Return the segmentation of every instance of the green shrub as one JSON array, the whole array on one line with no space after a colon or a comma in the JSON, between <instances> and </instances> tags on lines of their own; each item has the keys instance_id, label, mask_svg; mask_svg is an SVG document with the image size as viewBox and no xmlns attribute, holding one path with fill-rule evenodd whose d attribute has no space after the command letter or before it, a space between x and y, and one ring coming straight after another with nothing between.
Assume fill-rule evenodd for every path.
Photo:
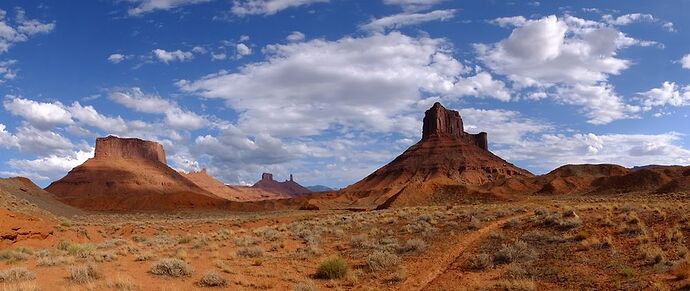
<instances>
[{"instance_id":1,"label":"green shrub","mask_svg":"<svg viewBox=\"0 0 690 291\"><path fill-rule=\"evenodd\" d=\"M331 257L322 262L319 266L317 270L316 277L323 279L337 279L345 277L347 274L349 269L347 263L343 258L337 257Z\"/></svg>"}]
</instances>

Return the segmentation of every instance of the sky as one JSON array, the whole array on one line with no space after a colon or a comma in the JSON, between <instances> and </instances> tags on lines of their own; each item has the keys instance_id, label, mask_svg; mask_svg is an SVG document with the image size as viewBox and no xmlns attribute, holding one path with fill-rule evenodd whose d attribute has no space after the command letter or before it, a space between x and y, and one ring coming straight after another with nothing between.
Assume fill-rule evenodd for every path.
<instances>
[{"instance_id":1,"label":"sky","mask_svg":"<svg viewBox=\"0 0 690 291\"><path fill-rule=\"evenodd\" d=\"M690 164L690 18L690 0L658 1L314 0L92 0L54 1L2 0L0 8L0 176L27 176L43 187L94 155L95 137L113 135L154 140L164 145L170 166L183 172L204 169L227 184L252 184L265 172L272 172L279 181L292 173L301 184L343 187L355 182L387 163L420 139L423 112L437 101L460 112L469 133L488 131L490 151L538 175L568 163L615 163L630 167L652 164Z\"/></svg>"}]
</instances>

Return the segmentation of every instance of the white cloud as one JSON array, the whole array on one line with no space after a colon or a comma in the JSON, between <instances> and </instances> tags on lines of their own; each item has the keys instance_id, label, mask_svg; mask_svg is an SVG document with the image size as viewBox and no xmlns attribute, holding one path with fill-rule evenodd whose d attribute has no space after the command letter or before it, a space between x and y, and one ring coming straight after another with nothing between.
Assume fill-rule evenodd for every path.
<instances>
[{"instance_id":1,"label":"white cloud","mask_svg":"<svg viewBox=\"0 0 690 291\"><path fill-rule=\"evenodd\" d=\"M13 115L22 117L34 126L44 129L48 129L60 124L65 125L72 124L71 114L60 102L52 103L47 103L39 102L14 96L7 95L3 103L5 110L9 111Z\"/></svg>"},{"instance_id":2,"label":"white cloud","mask_svg":"<svg viewBox=\"0 0 690 291\"><path fill-rule=\"evenodd\" d=\"M6 130L6 126L4 124L0 123L0 147L8 148L12 147L16 147L17 145L16 137L10 133Z\"/></svg>"},{"instance_id":3,"label":"white cloud","mask_svg":"<svg viewBox=\"0 0 690 291\"><path fill-rule=\"evenodd\" d=\"M299 42L305 40L305 36L302 32L296 31L294 31L286 37L287 40L291 42Z\"/></svg>"},{"instance_id":4,"label":"white cloud","mask_svg":"<svg viewBox=\"0 0 690 291\"><path fill-rule=\"evenodd\" d=\"M629 37L612 27L605 24L566 15L561 18L550 16L534 20L511 19L496 19L494 23L505 25L517 25L508 38L491 45L479 44L475 46L479 59L493 71L507 77L512 83L514 88L533 90L540 92L547 91L547 95L567 104L582 106L590 122L596 124L604 124L615 120L632 117L640 108L626 103L625 99L616 94L612 85L608 84L609 76L619 74L631 65L630 61L617 57L619 50L634 45L646 45L646 43Z\"/></svg>"},{"instance_id":5,"label":"white cloud","mask_svg":"<svg viewBox=\"0 0 690 291\"><path fill-rule=\"evenodd\" d=\"M112 54L106 59L110 62L114 64L116 64L126 60L127 56L117 53L116 54Z\"/></svg>"},{"instance_id":6,"label":"white cloud","mask_svg":"<svg viewBox=\"0 0 690 291\"><path fill-rule=\"evenodd\" d=\"M182 61L182 62L191 60L194 56L192 52L188 52L179 50L173 51L168 51L161 49L156 49L152 51L154 55L158 60L167 64L174 61Z\"/></svg>"},{"instance_id":7,"label":"white cloud","mask_svg":"<svg viewBox=\"0 0 690 291\"><path fill-rule=\"evenodd\" d=\"M527 20L525 17L521 16L515 16L511 17L505 17L497 18L491 21L491 23L495 24L502 27L516 27L523 26L526 22L527 24Z\"/></svg>"},{"instance_id":8,"label":"white cloud","mask_svg":"<svg viewBox=\"0 0 690 291\"><path fill-rule=\"evenodd\" d=\"M417 102L428 94L456 97L476 94L495 95L506 98L502 93L493 94L490 90L502 87L486 73L466 80L460 76L467 71L461 63L450 55L448 45L443 39L413 38L397 32L387 34L377 34L360 38L346 37L336 41L315 40L281 45L269 45L263 50L267 55L267 60L246 65L233 73L222 71L195 81L181 81L177 84L183 91L196 93L205 97L226 99L228 105L240 113L239 128L250 133L269 133L275 136L296 136L315 135L333 126L343 126L349 128L365 128L378 132L396 131L415 136L419 130L417 120L411 116L417 113Z\"/></svg>"},{"instance_id":9,"label":"white cloud","mask_svg":"<svg viewBox=\"0 0 690 291\"><path fill-rule=\"evenodd\" d=\"M240 43L236 45L237 58L240 58L251 54L252 52L251 48L250 48L246 45L244 43Z\"/></svg>"},{"instance_id":10,"label":"white cloud","mask_svg":"<svg viewBox=\"0 0 690 291\"><path fill-rule=\"evenodd\" d=\"M227 59L227 57L226 53L222 53L223 52L219 53L211 53L211 59L214 61L219 60L223 60Z\"/></svg>"},{"instance_id":11,"label":"white cloud","mask_svg":"<svg viewBox=\"0 0 690 291\"><path fill-rule=\"evenodd\" d=\"M670 22L667 22L662 25L663 28L670 32L676 32L676 30L674 26L674 23Z\"/></svg>"},{"instance_id":12,"label":"white cloud","mask_svg":"<svg viewBox=\"0 0 690 291\"><path fill-rule=\"evenodd\" d=\"M375 19L368 23L361 26L360 28L364 30L381 32L390 29L399 29L405 26L415 25L421 23L440 20L441 21L447 20L453 18L455 15L455 9L447 9L445 10L436 10L424 13L402 13Z\"/></svg>"},{"instance_id":13,"label":"white cloud","mask_svg":"<svg viewBox=\"0 0 690 291\"><path fill-rule=\"evenodd\" d=\"M131 16L136 16L152 12L158 10L168 10L188 5L209 2L213 0L127 0L136 5L128 10L128 14Z\"/></svg>"},{"instance_id":14,"label":"white cloud","mask_svg":"<svg viewBox=\"0 0 690 291\"><path fill-rule=\"evenodd\" d=\"M0 84L4 82L5 79L6 80L11 80L15 78L16 76L16 72L13 68L13 66L18 62L15 60L7 60L5 61L0 61L0 75L4 80L0 80Z\"/></svg>"},{"instance_id":15,"label":"white cloud","mask_svg":"<svg viewBox=\"0 0 690 291\"><path fill-rule=\"evenodd\" d=\"M93 148L89 151L85 151L81 150L63 155L52 154L47 156L31 160L24 160L12 159L8 161L7 165L20 172L13 172L13 176L28 176L33 179L44 181L51 181L61 177L70 170L83 163L89 158L93 157L94 153Z\"/></svg>"},{"instance_id":16,"label":"white cloud","mask_svg":"<svg viewBox=\"0 0 690 291\"><path fill-rule=\"evenodd\" d=\"M681 63L682 68L686 69L690 69L690 54L686 54L679 62Z\"/></svg>"},{"instance_id":17,"label":"white cloud","mask_svg":"<svg viewBox=\"0 0 690 291\"><path fill-rule=\"evenodd\" d=\"M98 128L104 131L108 134L113 133L123 133L128 131L128 124L119 116L114 118L105 116L97 112L93 106L83 106L78 102L74 102L69 109L74 119L79 120L83 124Z\"/></svg>"},{"instance_id":18,"label":"white cloud","mask_svg":"<svg viewBox=\"0 0 690 291\"><path fill-rule=\"evenodd\" d=\"M272 15L278 12L289 8L319 3L329 2L329 0L235 0L233 3L232 12L236 15L240 16L251 15Z\"/></svg>"},{"instance_id":19,"label":"white cloud","mask_svg":"<svg viewBox=\"0 0 690 291\"><path fill-rule=\"evenodd\" d=\"M521 160L531 167L540 168L544 172L549 171L561 165L567 164L602 163L613 163L629 167L653 164L690 164L690 151L677 144L681 141L681 135L671 132L660 134L608 134L598 135L593 133L568 135L556 134L545 134L535 138L528 138L496 151L497 154L510 160Z\"/></svg>"},{"instance_id":20,"label":"white cloud","mask_svg":"<svg viewBox=\"0 0 690 291\"><path fill-rule=\"evenodd\" d=\"M110 99L126 107L140 112L165 115L165 123L174 128L179 129L195 130L205 126L209 123L205 118L194 113L183 109L176 103L153 94L146 94L139 88L135 87L127 90L112 91L109 95Z\"/></svg>"},{"instance_id":21,"label":"white cloud","mask_svg":"<svg viewBox=\"0 0 690 291\"><path fill-rule=\"evenodd\" d=\"M672 106L686 106L690 105L690 86L686 86L681 88L673 82L665 81L660 88L654 88L648 91L639 93L643 98L642 103L646 110L650 110L652 107L669 105Z\"/></svg>"},{"instance_id":22,"label":"white cloud","mask_svg":"<svg viewBox=\"0 0 690 291\"><path fill-rule=\"evenodd\" d=\"M11 24L11 20L5 17L6 13L4 10L0 9L0 15L4 16L0 18L0 54L8 51L10 47L16 43L27 41L31 36L38 34L45 34L53 31L55 27L55 23L45 23L38 20L26 18L24 10L20 8L16 8L16 16Z\"/></svg>"},{"instance_id":23,"label":"white cloud","mask_svg":"<svg viewBox=\"0 0 690 291\"><path fill-rule=\"evenodd\" d=\"M443 2L447 0L383 0L383 3L389 5L395 5L400 6L403 10L408 11L418 11L427 9L437 4L438 4Z\"/></svg>"},{"instance_id":24,"label":"white cloud","mask_svg":"<svg viewBox=\"0 0 690 291\"><path fill-rule=\"evenodd\" d=\"M614 17L611 15L604 15L602 18L605 22L612 25L616 25L620 26L627 25L634 23L645 22L654 22L656 21L653 15L649 14L635 13L627 14L616 17Z\"/></svg>"},{"instance_id":25,"label":"white cloud","mask_svg":"<svg viewBox=\"0 0 690 291\"><path fill-rule=\"evenodd\" d=\"M42 130L31 126L23 126L18 129L15 135L18 149L23 152L35 154L41 156L51 154L64 154L72 151L74 147L70 140L64 137L55 131Z\"/></svg>"}]
</instances>

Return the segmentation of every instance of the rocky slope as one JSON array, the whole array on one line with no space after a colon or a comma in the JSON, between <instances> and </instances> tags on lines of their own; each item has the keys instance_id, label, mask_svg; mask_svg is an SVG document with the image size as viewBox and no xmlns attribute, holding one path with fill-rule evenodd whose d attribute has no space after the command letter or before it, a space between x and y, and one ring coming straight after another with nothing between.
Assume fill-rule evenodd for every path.
<instances>
[{"instance_id":1,"label":"rocky slope","mask_svg":"<svg viewBox=\"0 0 690 291\"><path fill-rule=\"evenodd\" d=\"M198 172L182 173L182 175L203 189L217 196L230 201L253 201L275 199L284 199L292 197L289 194L276 192L264 189L245 186L227 185L211 176L209 176L205 169Z\"/></svg>"},{"instance_id":2,"label":"rocky slope","mask_svg":"<svg viewBox=\"0 0 690 291\"><path fill-rule=\"evenodd\" d=\"M469 198L477 192L472 189L489 182L512 177L532 177L533 175L525 170L517 167L488 151L487 133L471 134L464 132L462 120L458 112L444 108L440 103L436 103L425 113L422 139L388 164L377 170L362 180L341 191L342 195L352 202L352 207L389 207L432 204L450 199L453 200ZM502 198L483 195L475 198Z\"/></svg>"},{"instance_id":3,"label":"rocky slope","mask_svg":"<svg viewBox=\"0 0 690 291\"><path fill-rule=\"evenodd\" d=\"M97 138L95 156L79 166L73 169L64 177L48 186L45 191L55 194L58 199L70 205L84 209L101 210L155 210L185 208L198 208L213 207L224 204L225 200L212 194L198 186L165 164L165 155L162 145L154 142L130 138L121 138L110 136L105 138Z\"/></svg>"}]
</instances>

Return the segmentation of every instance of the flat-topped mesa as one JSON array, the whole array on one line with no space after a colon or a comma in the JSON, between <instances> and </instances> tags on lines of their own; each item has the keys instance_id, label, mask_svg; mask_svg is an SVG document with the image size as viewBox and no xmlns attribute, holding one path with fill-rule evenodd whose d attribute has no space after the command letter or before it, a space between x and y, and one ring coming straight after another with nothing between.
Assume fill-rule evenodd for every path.
<instances>
[{"instance_id":1,"label":"flat-topped mesa","mask_svg":"<svg viewBox=\"0 0 690 291\"><path fill-rule=\"evenodd\" d=\"M262 173L262 175L261 180L264 181L273 181L273 177L272 173Z\"/></svg>"},{"instance_id":2,"label":"flat-topped mesa","mask_svg":"<svg viewBox=\"0 0 690 291\"><path fill-rule=\"evenodd\" d=\"M485 150L488 150L488 138L486 132L481 132L477 134L471 134L464 132L463 121L458 111L453 110L449 110L444 107L437 101L430 109L425 112L425 116L423 120L423 129L422 140L433 138L445 137L459 139L463 140L470 144L473 144Z\"/></svg>"},{"instance_id":3,"label":"flat-topped mesa","mask_svg":"<svg viewBox=\"0 0 690 291\"><path fill-rule=\"evenodd\" d=\"M142 140L137 138L121 138L113 136L108 136L108 137L96 139L95 158L98 159L134 159L155 161L166 164L165 152L162 145L156 142Z\"/></svg>"}]
</instances>

